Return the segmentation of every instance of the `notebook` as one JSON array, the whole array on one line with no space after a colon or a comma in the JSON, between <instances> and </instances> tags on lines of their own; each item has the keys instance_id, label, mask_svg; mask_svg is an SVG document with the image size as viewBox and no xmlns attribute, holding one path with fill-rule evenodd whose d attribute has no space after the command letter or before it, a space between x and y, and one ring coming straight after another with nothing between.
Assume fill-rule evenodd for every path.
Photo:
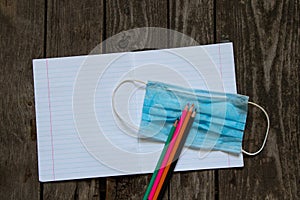
<instances>
[{"instance_id":1,"label":"notebook","mask_svg":"<svg viewBox=\"0 0 300 200\"><path fill-rule=\"evenodd\" d=\"M67 57L39 59L33 60L34 84L37 131L39 181L43 182L87 178L152 173L158 160L164 144L150 141L140 140L137 134L140 121L145 89L142 85L128 83L118 86L124 80L159 81L183 86L208 90L236 93L235 69L232 43L207 45L158 50ZM238 167L243 167L243 154L233 155L218 151L204 151L185 148L176 167L175 171L181 171ZM126 123L122 122L116 112L125 119ZM114 110L112 100L114 94Z\"/></svg>"}]
</instances>

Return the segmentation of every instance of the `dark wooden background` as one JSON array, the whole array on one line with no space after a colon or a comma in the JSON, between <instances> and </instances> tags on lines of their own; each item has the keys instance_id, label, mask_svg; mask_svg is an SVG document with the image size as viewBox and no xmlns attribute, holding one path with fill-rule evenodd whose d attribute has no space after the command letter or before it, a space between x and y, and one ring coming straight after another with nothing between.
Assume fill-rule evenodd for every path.
<instances>
[{"instance_id":1,"label":"dark wooden background","mask_svg":"<svg viewBox=\"0 0 300 200\"><path fill-rule=\"evenodd\" d=\"M51 200L79 199L141 199L151 175L128 176L48 183L38 182L37 155L32 66L32 58L40 58L88 54L95 46L107 38L122 31L138 27L161 27L176 30L188 35L201 44L208 44L228 40L234 42L234 47L238 92L250 96L250 99L264 106L270 115L271 124L270 135L266 146L262 153L255 157L245 157L245 167L240 169L225 169L176 173L169 186L165 199L245 199L300 199L300 163L299 159L300 141L299 137L300 111L299 102L300 50L300 0L252 0L233 0L104 0L0 0L0 122L0 199ZM244 147L253 151L257 149L263 140L263 133L266 126L264 117L258 109L250 108L247 124ZM128 38L128 43L135 43L134 38Z\"/></svg>"}]
</instances>

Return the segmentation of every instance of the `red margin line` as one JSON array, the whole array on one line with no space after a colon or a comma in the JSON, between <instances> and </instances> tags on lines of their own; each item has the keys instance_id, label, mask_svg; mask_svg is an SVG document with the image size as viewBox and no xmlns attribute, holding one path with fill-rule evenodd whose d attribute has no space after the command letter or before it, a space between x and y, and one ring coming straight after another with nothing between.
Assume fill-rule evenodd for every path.
<instances>
[{"instance_id":1,"label":"red margin line","mask_svg":"<svg viewBox=\"0 0 300 200\"><path fill-rule=\"evenodd\" d=\"M52 155L52 168L53 178L55 181L55 177L54 162L54 148L53 141L52 124L52 117L51 108L50 91L50 83L49 79L48 66L48 61L46 58L46 66L47 74L48 90L48 101L49 111L50 117L49 115L50 120L49 118L50 124L50 133L51 139Z\"/></svg>"}]
</instances>

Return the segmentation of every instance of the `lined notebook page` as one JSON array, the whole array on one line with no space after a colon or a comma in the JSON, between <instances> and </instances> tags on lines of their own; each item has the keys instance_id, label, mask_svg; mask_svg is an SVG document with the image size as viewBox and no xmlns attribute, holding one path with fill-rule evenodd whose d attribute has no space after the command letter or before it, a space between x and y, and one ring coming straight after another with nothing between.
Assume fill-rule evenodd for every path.
<instances>
[{"instance_id":1,"label":"lined notebook page","mask_svg":"<svg viewBox=\"0 0 300 200\"><path fill-rule=\"evenodd\" d=\"M142 84L135 85L126 83L119 87L115 94L115 107L122 119L117 116L112 107L112 95L117 86L124 80L139 80L143 81L154 80L195 88L236 93L236 86L232 43L220 44L140 52L105 54L99 55L44 59L33 60L38 147L39 181L51 181L145 173L152 173L164 144L139 140L137 134L140 121L145 90ZM243 166L243 155L235 156L225 153L216 151L208 152L202 152L189 149L185 149L176 167L176 171L218 168L238 167Z\"/></svg>"}]
</instances>

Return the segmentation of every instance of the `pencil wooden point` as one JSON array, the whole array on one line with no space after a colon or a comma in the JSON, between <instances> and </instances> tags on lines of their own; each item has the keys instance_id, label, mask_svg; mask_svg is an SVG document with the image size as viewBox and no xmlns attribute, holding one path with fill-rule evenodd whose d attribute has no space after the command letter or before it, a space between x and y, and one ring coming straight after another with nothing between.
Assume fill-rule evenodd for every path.
<instances>
[{"instance_id":1,"label":"pencil wooden point","mask_svg":"<svg viewBox=\"0 0 300 200\"><path fill-rule=\"evenodd\" d=\"M189 110L191 113L193 111L194 105L193 103Z\"/></svg>"},{"instance_id":2,"label":"pencil wooden point","mask_svg":"<svg viewBox=\"0 0 300 200\"><path fill-rule=\"evenodd\" d=\"M188 110L189 104L190 103L186 104L186 107L185 105L184 110Z\"/></svg>"},{"instance_id":3,"label":"pencil wooden point","mask_svg":"<svg viewBox=\"0 0 300 200\"><path fill-rule=\"evenodd\" d=\"M191 117L195 117L196 115L196 109L195 109L192 114Z\"/></svg>"},{"instance_id":4,"label":"pencil wooden point","mask_svg":"<svg viewBox=\"0 0 300 200\"><path fill-rule=\"evenodd\" d=\"M174 124L175 128L177 125L179 120L177 118Z\"/></svg>"}]
</instances>

